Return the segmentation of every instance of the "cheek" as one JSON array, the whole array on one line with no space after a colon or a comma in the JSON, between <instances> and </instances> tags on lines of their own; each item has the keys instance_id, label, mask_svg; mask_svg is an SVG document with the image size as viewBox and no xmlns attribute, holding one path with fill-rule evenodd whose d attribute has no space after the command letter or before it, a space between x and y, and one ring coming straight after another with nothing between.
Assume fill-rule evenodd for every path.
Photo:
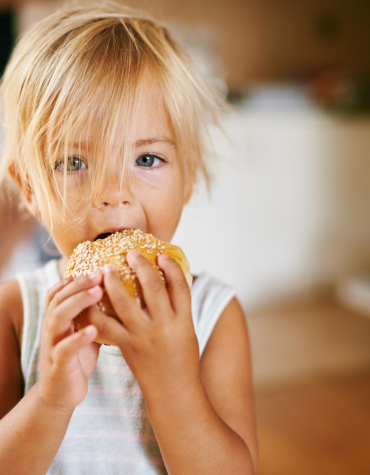
<instances>
[{"instance_id":1,"label":"cheek","mask_svg":"<svg viewBox=\"0 0 370 475\"><path fill-rule=\"evenodd\" d=\"M58 209L64 217L64 222L60 223L62 228L62 224L66 227L66 223L75 227L84 221L89 202L89 196L91 192L87 182L86 176L67 177L65 189L64 187L64 180L62 175L61 177L57 177L57 187L58 189L57 204Z\"/></svg>"},{"instance_id":2,"label":"cheek","mask_svg":"<svg viewBox=\"0 0 370 475\"><path fill-rule=\"evenodd\" d=\"M64 196L64 193L66 193L66 199L75 199L82 200L88 194L90 189L89 184L87 171L81 171L70 175L64 178L64 173L60 173L56 174L56 185L60 196Z\"/></svg>"},{"instance_id":3,"label":"cheek","mask_svg":"<svg viewBox=\"0 0 370 475\"><path fill-rule=\"evenodd\" d=\"M135 175L138 181L150 186L155 187L161 186L162 183L165 182L167 175L169 175L168 170L165 169L165 167L160 167L156 170L149 171L145 170L140 167L135 167L134 169Z\"/></svg>"},{"instance_id":4,"label":"cheek","mask_svg":"<svg viewBox=\"0 0 370 475\"><path fill-rule=\"evenodd\" d=\"M137 173L136 188L136 196L144 210L149 227L149 231L157 237L167 242L171 241L173 235L180 219L184 203L184 182L182 174L180 170L172 170L172 172L176 171L176 173L163 173L156 176L151 172L147 173L145 177L140 177L146 172Z\"/></svg>"},{"instance_id":5,"label":"cheek","mask_svg":"<svg viewBox=\"0 0 370 475\"><path fill-rule=\"evenodd\" d=\"M84 192L80 189L67 181L65 204L61 197L57 195L56 210L51 220L48 206L48 202L46 198L40 200L40 210L43 224L51 234L53 239L59 250L63 255L68 257L79 242L86 240L84 234L85 227L84 212L86 209L86 203L84 199ZM57 180L57 187L60 195L63 197L63 178Z\"/></svg>"},{"instance_id":6,"label":"cheek","mask_svg":"<svg viewBox=\"0 0 370 475\"><path fill-rule=\"evenodd\" d=\"M183 202L184 192L184 181L183 174L177 164L173 164L169 165L166 165L155 170L149 171L144 170L138 167L135 168L136 186L140 191L138 196L150 196L158 199L179 201Z\"/></svg>"}]
</instances>

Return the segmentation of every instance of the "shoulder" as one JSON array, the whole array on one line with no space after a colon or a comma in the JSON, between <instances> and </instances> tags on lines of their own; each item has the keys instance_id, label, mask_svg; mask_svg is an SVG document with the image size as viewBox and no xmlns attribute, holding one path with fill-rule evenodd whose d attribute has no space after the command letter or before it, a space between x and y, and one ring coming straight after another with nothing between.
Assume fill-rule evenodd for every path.
<instances>
[{"instance_id":1,"label":"shoulder","mask_svg":"<svg viewBox=\"0 0 370 475\"><path fill-rule=\"evenodd\" d=\"M21 290L17 280L12 280L0 284L0 321L1 333L3 334L4 331L12 329L20 342L23 323L23 308Z\"/></svg>"},{"instance_id":2,"label":"shoulder","mask_svg":"<svg viewBox=\"0 0 370 475\"><path fill-rule=\"evenodd\" d=\"M222 312L230 301L235 295L235 290L219 280L208 274L201 274L195 279L191 293L192 299L192 309L197 315L197 320L202 320L216 313L218 318Z\"/></svg>"},{"instance_id":3,"label":"shoulder","mask_svg":"<svg viewBox=\"0 0 370 475\"><path fill-rule=\"evenodd\" d=\"M228 355L237 354L238 360L243 359L248 362L250 351L249 338L246 319L242 307L237 299L234 295L228 302L222 311L218 319L210 336L201 361L209 362L220 358L224 359L224 355L220 356L220 353L227 353Z\"/></svg>"},{"instance_id":4,"label":"shoulder","mask_svg":"<svg viewBox=\"0 0 370 475\"><path fill-rule=\"evenodd\" d=\"M203 273L199 275L194 277L193 285L191 293L193 298L197 301L201 301L213 295L213 296L217 295L221 292L231 293L235 296L235 291L228 285L222 282L216 278L206 273Z\"/></svg>"},{"instance_id":5,"label":"shoulder","mask_svg":"<svg viewBox=\"0 0 370 475\"><path fill-rule=\"evenodd\" d=\"M207 274L201 274L195 281L191 292L192 298L192 311L194 326L199 342L200 354L202 354L205 348L217 322L232 300L235 295L234 289L211 276Z\"/></svg>"}]
</instances>

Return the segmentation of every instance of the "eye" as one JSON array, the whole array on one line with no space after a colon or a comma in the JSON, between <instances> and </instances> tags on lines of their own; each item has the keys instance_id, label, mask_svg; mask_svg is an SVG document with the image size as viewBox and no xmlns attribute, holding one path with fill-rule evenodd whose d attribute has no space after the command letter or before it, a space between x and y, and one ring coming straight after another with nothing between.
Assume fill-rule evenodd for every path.
<instances>
[{"instance_id":1,"label":"eye","mask_svg":"<svg viewBox=\"0 0 370 475\"><path fill-rule=\"evenodd\" d=\"M144 154L137 159L135 163L135 166L137 166L149 168L154 168L158 166L165 161L164 159L160 158L155 155L149 154Z\"/></svg>"},{"instance_id":2,"label":"eye","mask_svg":"<svg viewBox=\"0 0 370 475\"><path fill-rule=\"evenodd\" d=\"M67 158L67 171L69 172L73 172L88 168L85 162L81 157L77 156L71 156ZM59 160L61 161L57 162L55 168L60 170L64 170L65 165L65 161L63 160Z\"/></svg>"}]
</instances>

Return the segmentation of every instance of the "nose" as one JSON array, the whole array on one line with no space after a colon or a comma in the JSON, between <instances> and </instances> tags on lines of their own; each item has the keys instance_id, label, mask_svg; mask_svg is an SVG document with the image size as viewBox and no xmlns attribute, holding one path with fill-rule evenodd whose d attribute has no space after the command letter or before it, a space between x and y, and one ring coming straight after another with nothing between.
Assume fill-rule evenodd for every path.
<instances>
[{"instance_id":1,"label":"nose","mask_svg":"<svg viewBox=\"0 0 370 475\"><path fill-rule=\"evenodd\" d=\"M110 176L106 183L103 187L100 193L95 200L94 206L99 209L105 208L109 206L113 207L126 206L133 204L134 198L132 193L128 185L123 185L117 180L117 176Z\"/></svg>"}]
</instances>

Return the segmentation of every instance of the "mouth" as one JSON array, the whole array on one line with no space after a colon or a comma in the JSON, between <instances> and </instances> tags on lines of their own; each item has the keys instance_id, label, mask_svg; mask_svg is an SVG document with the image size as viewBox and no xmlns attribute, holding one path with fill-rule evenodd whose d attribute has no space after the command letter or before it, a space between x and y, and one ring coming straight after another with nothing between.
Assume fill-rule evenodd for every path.
<instances>
[{"instance_id":1,"label":"mouth","mask_svg":"<svg viewBox=\"0 0 370 475\"><path fill-rule=\"evenodd\" d=\"M113 234L117 232L119 232L124 230L127 228L123 228L121 229L116 229L108 230L103 233L100 234L93 240L96 241L100 239L104 239Z\"/></svg>"},{"instance_id":2,"label":"mouth","mask_svg":"<svg viewBox=\"0 0 370 475\"><path fill-rule=\"evenodd\" d=\"M97 236L94 240L95 241L100 239L104 239L111 235L112 234L114 233L108 232L107 233L103 233Z\"/></svg>"}]
</instances>

